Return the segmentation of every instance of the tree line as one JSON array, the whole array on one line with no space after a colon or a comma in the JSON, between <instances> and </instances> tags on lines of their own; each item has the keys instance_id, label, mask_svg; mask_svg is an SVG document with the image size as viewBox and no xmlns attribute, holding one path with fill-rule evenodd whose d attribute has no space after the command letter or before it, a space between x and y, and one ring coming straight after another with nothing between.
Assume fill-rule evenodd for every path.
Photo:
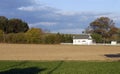
<instances>
[{"instance_id":1,"label":"tree line","mask_svg":"<svg viewBox=\"0 0 120 74\"><path fill-rule=\"evenodd\" d=\"M63 42L64 43L72 43L72 35L68 34L64 34L56 33L58 34L54 33L47 33L42 30L43 29L37 28L29 28L28 24L24 21L20 20L22 19L15 18L9 19L4 16L0 16L0 42L3 43L29 43L34 44L32 43L41 44L58 44Z\"/></svg>"},{"instance_id":2,"label":"tree line","mask_svg":"<svg viewBox=\"0 0 120 74\"><path fill-rule=\"evenodd\" d=\"M20 19L16 18L9 19L4 16L0 16L0 43L29 43L34 44L32 43L43 44L51 44L68 43L72 43L72 39L73 35L72 34L68 34L52 33L48 33L44 31L40 28L29 28L28 24L24 21ZM93 39L96 43L109 43L114 40L115 41L116 41L120 42L120 28L116 27L114 21L107 17L102 17L98 18L91 22L87 28L85 29L84 33L87 34L91 34L91 35Z\"/></svg>"},{"instance_id":3,"label":"tree line","mask_svg":"<svg viewBox=\"0 0 120 74\"><path fill-rule=\"evenodd\" d=\"M26 32L29 28L28 24L20 19L15 18L9 19L4 16L0 16L0 30L1 30L6 34L11 33L15 33Z\"/></svg>"}]
</instances>

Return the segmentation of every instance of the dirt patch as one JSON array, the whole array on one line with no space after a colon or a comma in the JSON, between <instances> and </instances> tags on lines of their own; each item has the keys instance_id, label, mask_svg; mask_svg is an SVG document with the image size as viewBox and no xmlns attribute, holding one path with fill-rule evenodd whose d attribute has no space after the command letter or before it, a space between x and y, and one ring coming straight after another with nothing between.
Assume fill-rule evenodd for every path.
<instances>
[{"instance_id":1,"label":"dirt patch","mask_svg":"<svg viewBox=\"0 0 120 74\"><path fill-rule=\"evenodd\" d=\"M102 46L104 45L99 46L101 45L85 46L86 45L82 46L66 45L47 45L31 44L0 44L0 60L120 60L120 57L112 57L112 58L108 56L105 55L114 54L119 54L120 52L120 46Z\"/></svg>"}]
</instances>

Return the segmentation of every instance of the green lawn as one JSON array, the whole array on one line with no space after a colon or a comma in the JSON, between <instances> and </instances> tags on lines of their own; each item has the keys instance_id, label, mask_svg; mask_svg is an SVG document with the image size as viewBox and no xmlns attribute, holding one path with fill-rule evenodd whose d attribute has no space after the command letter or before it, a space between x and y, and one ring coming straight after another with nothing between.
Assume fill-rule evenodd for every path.
<instances>
[{"instance_id":1,"label":"green lawn","mask_svg":"<svg viewBox=\"0 0 120 74\"><path fill-rule=\"evenodd\" d=\"M120 74L120 62L99 62L87 61L83 62L85 61L0 61L0 74Z\"/></svg>"}]
</instances>

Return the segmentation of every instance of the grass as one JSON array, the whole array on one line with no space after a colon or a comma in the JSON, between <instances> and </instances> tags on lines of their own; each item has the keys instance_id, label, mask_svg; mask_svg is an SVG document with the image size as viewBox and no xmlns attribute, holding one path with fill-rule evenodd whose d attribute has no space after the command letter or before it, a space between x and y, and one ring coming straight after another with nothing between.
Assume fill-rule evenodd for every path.
<instances>
[{"instance_id":1,"label":"grass","mask_svg":"<svg viewBox=\"0 0 120 74\"><path fill-rule=\"evenodd\" d=\"M95 61L97 62L93 61L0 61L0 74L120 74L120 63L119 61L109 62L99 62Z\"/></svg>"}]
</instances>

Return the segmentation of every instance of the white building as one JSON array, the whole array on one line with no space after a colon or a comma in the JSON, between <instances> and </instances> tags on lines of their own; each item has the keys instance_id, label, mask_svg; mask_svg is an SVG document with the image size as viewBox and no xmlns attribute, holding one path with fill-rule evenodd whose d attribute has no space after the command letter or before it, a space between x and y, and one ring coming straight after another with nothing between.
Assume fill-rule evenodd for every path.
<instances>
[{"instance_id":1,"label":"white building","mask_svg":"<svg viewBox=\"0 0 120 74\"><path fill-rule=\"evenodd\" d=\"M73 45L89 45L93 43L92 37L90 35L86 34L83 34L79 35L73 36Z\"/></svg>"},{"instance_id":2,"label":"white building","mask_svg":"<svg viewBox=\"0 0 120 74\"><path fill-rule=\"evenodd\" d=\"M111 45L117 45L117 41L111 41Z\"/></svg>"}]
</instances>

